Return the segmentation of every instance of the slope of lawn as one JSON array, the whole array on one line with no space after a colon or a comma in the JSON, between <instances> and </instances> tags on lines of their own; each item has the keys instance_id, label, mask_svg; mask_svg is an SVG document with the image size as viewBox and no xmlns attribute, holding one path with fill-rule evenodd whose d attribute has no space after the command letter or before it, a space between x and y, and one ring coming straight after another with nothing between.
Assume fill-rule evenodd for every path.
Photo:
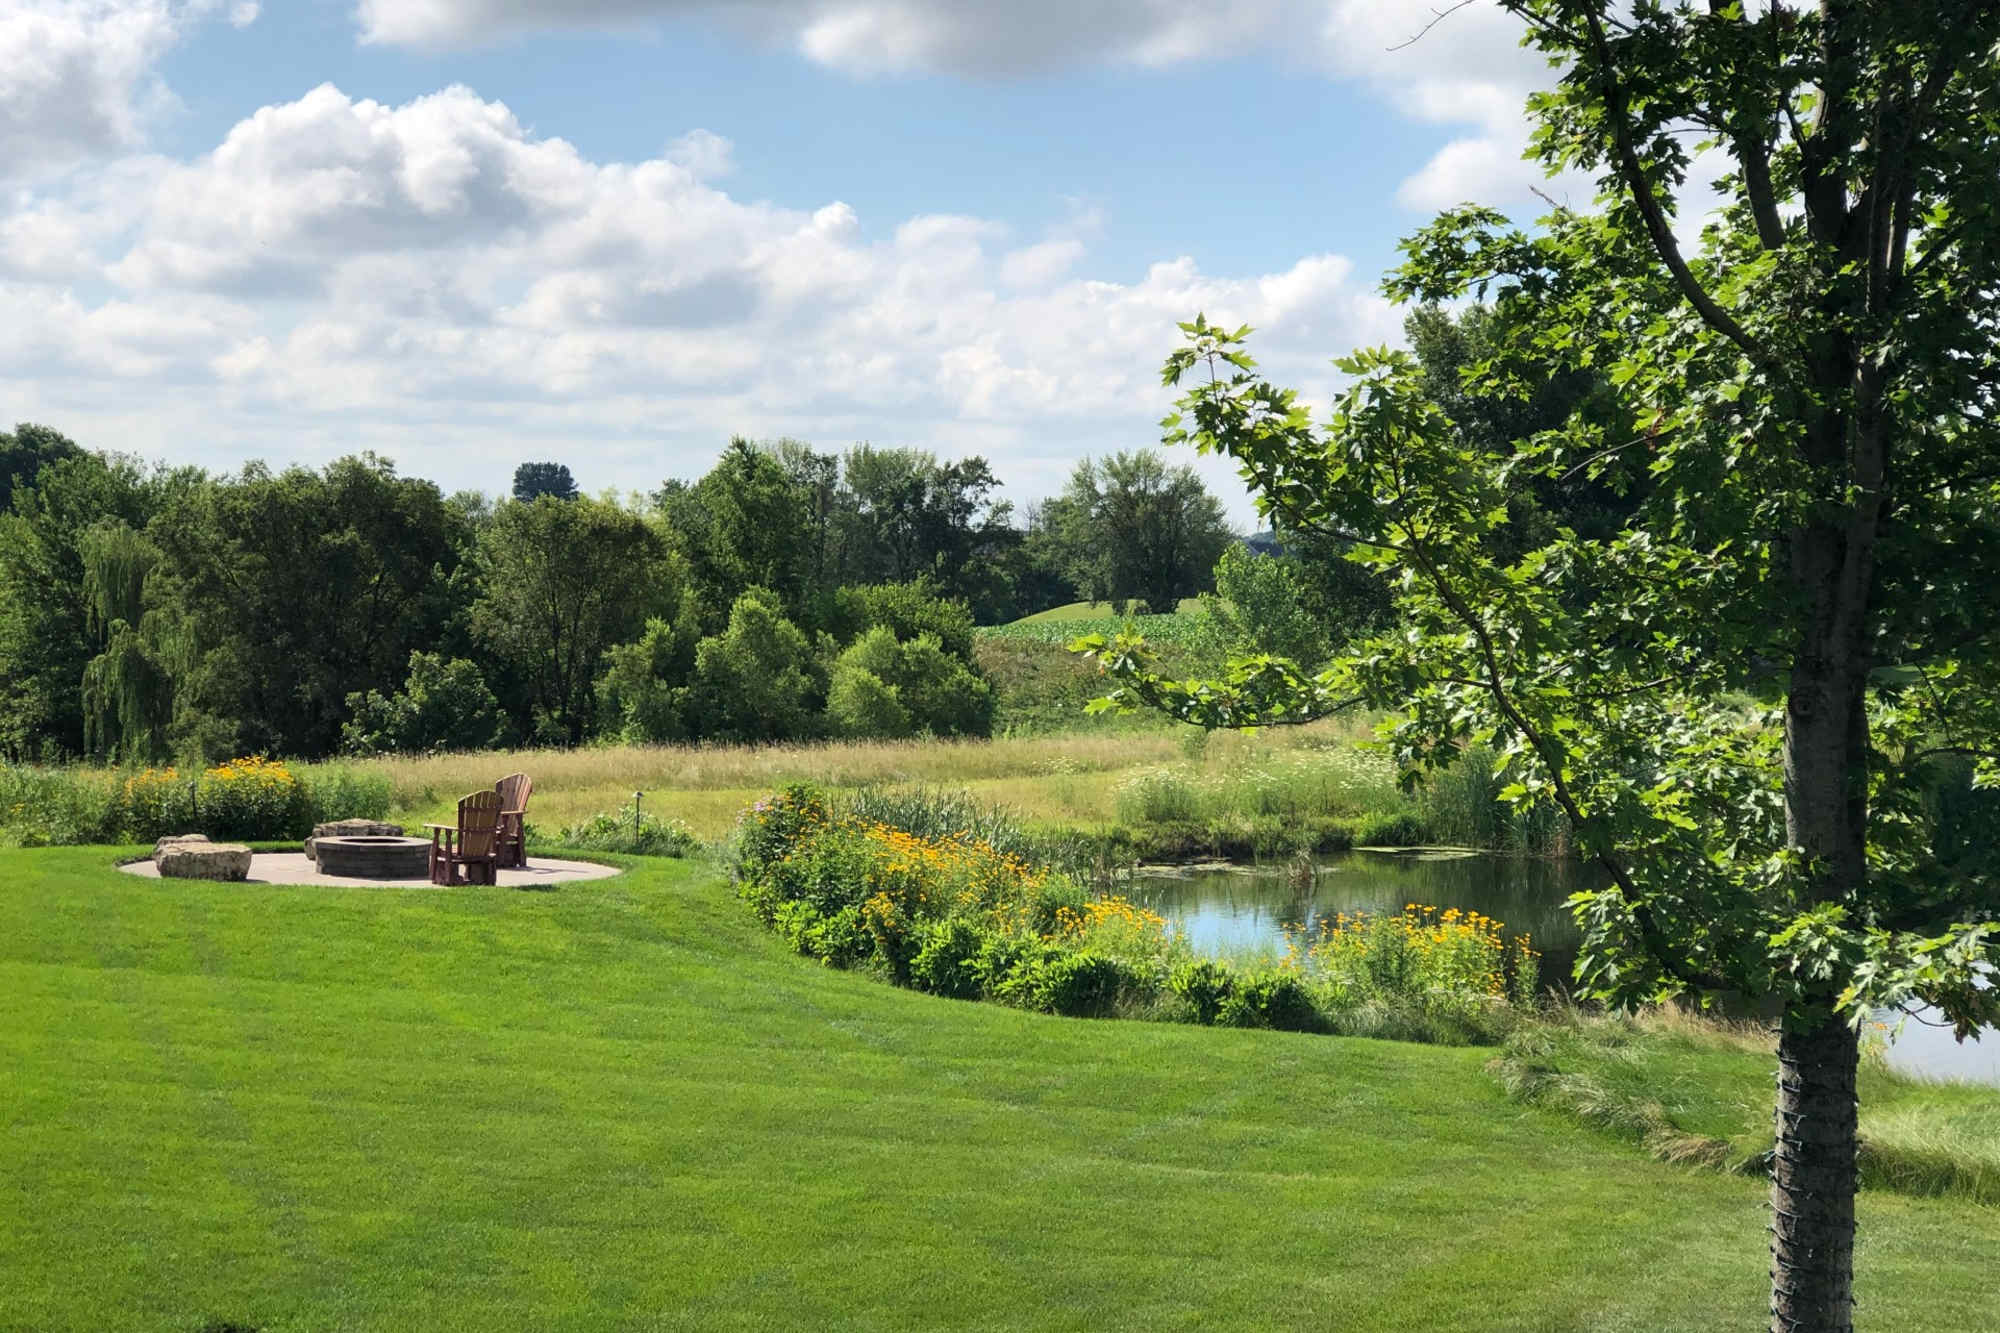
<instances>
[{"instance_id":1,"label":"slope of lawn","mask_svg":"<svg viewBox=\"0 0 2000 1333\"><path fill-rule=\"evenodd\" d=\"M797 960L754 926L712 869L663 861L559 892L294 889L152 882L116 874L104 848L0 853L0 1328L36 1329L1019 1328L1709 1329L1760 1325L1765 1301L1763 1188L1755 1181L1668 1165L1504 1096L1475 1051L1277 1034L1057 1019L921 996ZM1879 1329L1970 1329L1990 1318L2000 1212L1959 1201L1863 1196L1860 1316Z\"/></svg>"}]
</instances>

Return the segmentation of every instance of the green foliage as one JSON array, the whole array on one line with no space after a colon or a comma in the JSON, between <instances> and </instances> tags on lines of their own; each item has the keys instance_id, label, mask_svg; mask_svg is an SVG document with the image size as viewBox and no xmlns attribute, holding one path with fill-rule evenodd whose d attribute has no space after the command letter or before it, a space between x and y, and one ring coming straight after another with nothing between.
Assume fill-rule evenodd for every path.
<instances>
[{"instance_id":1,"label":"green foliage","mask_svg":"<svg viewBox=\"0 0 2000 1333\"><path fill-rule=\"evenodd\" d=\"M1361 820L1353 835L1356 845L1367 847L1405 847L1422 845L1427 839L1427 830L1423 819L1412 812L1386 812L1368 815Z\"/></svg>"},{"instance_id":2,"label":"green foliage","mask_svg":"<svg viewBox=\"0 0 2000 1333\"><path fill-rule=\"evenodd\" d=\"M885 682L881 676L843 657L834 664L828 692L827 725L835 735L854 738L892 738L912 736L916 730L909 711L902 705L897 688Z\"/></svg>"},{"instance_id":3,"label":"green foliage","mask_svg":"<svg viewBox=\"0 0 2000 1333\"><path fill-rule=\"evenodd\" d=\"M1018 965L1009 980L1002 985L1001 994L1026 1008L1072 1017L1106 1017L1112 1014L1123 993L1140 982L1128 965L1116 959L1100 956L1086 950L1068 951L1049 950L1025 966Z\"/></svg>"},{"instance_id":4,"label":"green foliage","mask_svg":"<svg viewBox=\"0 0 2000 1333\"><path fill-rule=\"evenodd\" d=\"M205 770L196 783L194 805L200 831L216 837L263 840L306 836L314 821L308 792L284 764L253 756L229 761Z\"/></svg>"},{"instance_id":5,"label":"green foliage","mask_svg":"<svg viewBox=\"0 0 2000 1333\"><path fill-rule=\"evenodd\" d=\"M32 847L118 842L125 815L120 780L113 774L0 763L0 843Z\"/></svg>"},{"instance_id":6,"label":"green foliage","mask_svg":"<svg viewBox=\"0 0 2000 1333\"><path fill-rule=\"evenodd\" d=\"M749 588L764 589L785 617L803 622L817 594L829 588L827 513L810 451L785 453L736 436L711 471L692 485L669 481L655 498L678 551L684 556L699 604L719 614Z\"/></svg>"},{"instance_id":7,"label":"green foliage","mask_svg":"<svg viewBox=\"0 0 2000 1333\"><path fill-rule=\"evenodd\" d=\"M103 524L142 527L160 500L163 487L157 477L149 478L134 460L56 450L49 454L30 448L35 472L16 474L8 504L0 512L0 753L16 759L61 759L87 751L83 681L86 667L104 648L104 631L91 625L85 548Z\"/></svg>"},{"instance_id":8,"label":"green foliage","mask_svg":"<svg viewBox=\"0 0 2000 1333\"><path fill-rule=\"evenodd\" d=\"M925 580L965 605L993 609L1009 604L1016 593L1005 556L1016 546L1016 535L1008 525L1010 506L993 495L999 485L985 459L973 456L945 464L928 452L911 449L885 449L861 443L848 451L843 460L840 508L842 580L906 585ZM870 617L863 625L889 624L903 640L927 630L939 634L949 652L966 657L967 651L942 626Z\"/></svg>"},{"instance_id":9,"label":"green foliage","mask_svg":"<svg viewBox=\"0 0 2000 1333\"><path fill-rule=\"evenodd\" d=\"M130 771L0 765L0 842L32 846L87 844L149 843L169 834L200 833L219 838L286 838L306 836L313 824L343 818L385 819L393 797L387 775L336 763L299 772L260 760L237 760L207 771L169 767Z\"/></svg>"},{"instance_id":10,"label":"green foliage","mask_svg":"<svg viewBox=\"0 0 2000 1333\"><path fill-rule=\"evenodd\" d=\"M632 802L616 812L600 812L588 820L561 828L557 841L564 846L582 850L653 856L686 857L700 851L701 842L683 821L644 812Z\"/></svg>"},{"instance_id":11,"label":"green foliage","mask_svg":"<svg viewBox=\"0 0 2000 1333\"><path fill-rule=\"evenodd\" d=\"M475 663L462 659L444 660L440 654L418 652L411 654L408 677L403 690L387 698L377 691L350 695L347 701L352 716L343 729L343 748L352 753L365 754L486 750L498 746L506 728L498 703Z\"/></svg>"},{"instance_id":12,"label":"green foliage","mask_svg":"<svg viewBox=\"0 0 2000 1333\"><path fill-rule=\"evenodd\" d=\"M1260 970L1236 976L1216 1011L1214 1022L1221 1026L1267 1028L1288 1031L1310 1032L1323 1030L1325 1023L1310 991L1298 976L1279 970Z\"/></svg>"},{"instance_id":13,"label":"green foliage","mask_svg":"<svg viewBox=\"0 0 2000 1333\"><path fill-rule=\"evenodd\" d=\"M1044 505L1042 514L1069 578L1089 601L1111 601L1122 615L1136 601L1155 612L1164 612L1208 586L1214 566L1232 537L1220 502L1209 493L1192 467L1169 467L1157 450L1144 449L1079 461L1061 496Z\"/></svg>"},{"instance_id":14,"label":"green foliage","mask_svg":"<svg viewBox=\"0 0 2000 1333\"><path fill-rule=\"evenodd\" d=\"M990 731L992 716L991 687L962 659L944 653L936 637L926 633L909 642L900 642L889 628L880 625L857 638L834 662L828 696L827 719L838 734L857 737L892 737L926 733L937 735L983 735Z\"/></svg>"},{"instance_id":15,"label":"green foliage","mask_svg":"<svg viewBox=\"0 0 2000 1333\"><path fill-rule=\"evenodd\" d=\"M386 820L396 796L390 775L378 769L353 764L323 762L298 770L296 777L305 790L312 813L311 822L315 824L345 819Z\"/></svg>"},{"instance_id":16,"label":"green foliage","mask_svg":"<svg viewBox=\"0 0 2000 1333\"><path fill-rule=\"evenodd\" d=\"M337 749L350 693L391 692L407 673L412 652L435 650L438 627L466 595L460 571L465 537L434 483L400 476L388 460L368 454L338 460L317 471L294 467L277 473L255 462L230 479L170 479L144 532L161 557L145 581L149 625L136 626L174 682L172 753L205 758L256 752L319 756Z\"/></svg>"},{"instance_id":17,"label":"green foliage","mask_svg":"<svg viewBox=\"0 0 2000 1333\"><path fill-rule=\"evenodd\" d=\"M942 596L926 576L910 582L841 586L834 594L829 630L842 643L852 643L871 628L887 628L898 642L910 642L929 634L946 654L968 661L972 658L974 627L973 615L965 602Z\"/></svg>"},{"instance_id":18,"label":"green foliage","mask_svg":"<svg viewBox=\"0 0 2000 1333\"><path fill-rule=\"evenodd\" d=\"M1225 550L1216 564L1216 591L1203 593L1193 619L1192 645L1199 659L1216 665L1233 657L1260 652L1290 658L1307 669L1317 668L1348 634L1349 627L1317 611L1312 602L1310 579L1299 559L1289 554L1261 554L1238 544Z\"/></svg>"},{"instance_id":19,"label":"green foliage","mask_svg":"<svg viewBox=\"0 0 2000 1333\"><path fill-rule=\"evenodd\" d=\"M529 503L545 495L560 500L573 500L578 498L578 490L567 465L553 462L523 462L515 469L512 482L512 498L519 503Z\"/></svg>"},{"instance_id":20,"label":"green foliage","mask_svg":"<svg viewBox=\"0 0 2000 1333\"><path fill-rule=\"evenodd\" d=\"M593 723L596 675L604 652L615 644L636 639L652 618L673 613L683 592L681 571L658 532L640 516L589 498L567 502L545 495L529 503L503 502L479 535L476 558L482 589L471 614L474 633L520 678L536 729L549 739L572 744L583 740Z\"/></svg>"},{"instance_id":21,"label":"green foliage","mask_svg":"<svg viewBox=\"0 0 2000 1333\"><path fill-rule=\"evenodd\" d=\"M681 615L671 622L661 618L648 619L644 632L636 642L616 645L606 651L597 685L597 717L605 735L633 744L659 744L689 739L695 727L688 715L687 681L693 671L700 629L691 607L684 606Z\"/></svg>"},{"instance_id":22,"label":"green foliage","mask_svg":"<svg viewBox=\"0 0 2000 1333\"><path fill-rule=\"evenodd\" d=\"M55 429L30 423L20 423L12 433L0 431L0 514L11 510L14 488L35 484L43 467L49 464L81 459L86 455L81 447Z\"/></svg>"},{"instance_id":23,"label":"green foliage","mask_svg":"<svg viewBox=\"0 0 2000 1333\"><path fill-rule=\"evenodd\" d=\"M1163 767L1140 772L1121 783L1117 791L1117 811L1120 819L1128 823L1154 823L1197 822L1205 816L1206 806L1202 792L1191 775L1171 768Z\"/></svg>"},{"instance_id":24,"label":"green foliage","mask_svg":"<svg viewBox=\"0 0 2000 1333\"><path fill-rule=\"evenodd\" d=\"M1194 644L1200 631L1198 624L1189 613L1176 612L1162 615L1139 614L1124 616L1109 615L1044 621L1028 619L997 626L983 627L977 633L981 639L1011 639L1065 646L1080 637L1096 634L1115 634L1124 630L1145 635L1149 643L1156 641L1164 645Z\"/></svg>"},{"instance_id":25,"label":"green foliage","mask_svg":"<svg viewBox=\"0 0 2000 1333\"><path fill-rule=\"evenodd\" d=\"M1188 1005L1193 1021L1205 1025L1216 1024L1224 1007L1232 1000L1236 979L1232 971L1212 958L1188 958L1177 961L1168 974L1168 990Z\"/></svg>"},{"instance_id":26,"label":"green foliage","mask_svg":"<svg viewBox=\"0 0 2000 1333\"><path fill-rule=\"evenodd\" d=\"M983 986L979 959L990 937L971 923L958 917L926 923L917 930L917 947L909 967L910 982L915 988L950 998L977 999Z\"/></svg>"},{"instance_id":27,"label":"green foliage","mask_svg":"<svg viewBox=\"0 0 2000 1333\"><path fill-rule=\"evenodd\" d=\"M690 698L707 736L746 742L810 736L816 732L825 688L819 661L802 631L785 617L774 594L754 587L735 599L724 634L701 640L697 647Z\"/></svg>"}]
</instances>

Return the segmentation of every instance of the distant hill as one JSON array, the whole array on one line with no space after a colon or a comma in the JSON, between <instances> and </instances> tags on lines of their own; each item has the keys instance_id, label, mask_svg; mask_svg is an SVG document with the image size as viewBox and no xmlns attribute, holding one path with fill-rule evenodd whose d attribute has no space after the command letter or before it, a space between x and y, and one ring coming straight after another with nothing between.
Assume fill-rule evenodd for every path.
<instances>
[{"instance_id":1,"label":"distant hill","mask_svg":"<svg viewBox=\"0 0 2000 1333\"><path fill-rule=\"evenodd\" d=\"M1112 604L1105 602L1094 604L1084 601L1080 601L1056 607L1024 617L1010 623L1015 625L1112 618L1116 618ZM1178 603L1177 611L1186 612L1194 610L1199 602L1197 598L1185 598Z\"/></svg>"}]
</instances>

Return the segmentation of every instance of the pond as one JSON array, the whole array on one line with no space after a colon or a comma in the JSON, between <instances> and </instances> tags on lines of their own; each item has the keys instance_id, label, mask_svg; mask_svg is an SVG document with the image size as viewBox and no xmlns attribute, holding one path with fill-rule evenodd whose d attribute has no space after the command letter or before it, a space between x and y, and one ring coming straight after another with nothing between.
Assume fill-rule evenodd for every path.
<instances>
[{"instance_id":1,"label":"pond","mask_svg":"<svg viewBox=\"0 0 2000 1333\"><path fill-rule=\"evenodd\" d=\"M1311 883L1294 883L1283 867L1200 867L1143 871L1132 880L1127 895L1183 928L1196 950L1213 953L1283 952L1286 926L1303 926L1309 935L1337 913L1396 913L1409 903L1474 910L1504 922L1510 934L1526 930L1541 954L1544 984L1567 985L1581 938L1563 902L1572 892L1601 886L1606 881L1595 867L1572 862L1448 851L1354 852L1323 858ZM1890 1062L1911 1072L2000 1084L2000 1032L1960 1044L1950 1034L1913 1017L1891 1047Z\"/></svg>"}]
</instances>

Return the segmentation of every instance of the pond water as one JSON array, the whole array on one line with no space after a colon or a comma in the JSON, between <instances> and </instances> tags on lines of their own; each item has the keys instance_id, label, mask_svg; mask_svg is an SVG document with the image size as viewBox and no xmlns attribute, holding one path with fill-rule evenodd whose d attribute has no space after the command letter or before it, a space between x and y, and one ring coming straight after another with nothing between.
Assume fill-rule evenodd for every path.
<instances>
[{"instance_id":1,"label":"pond water","mask_svg":"<svg viewBox=\"0 0 2000 1333\"><path fill-rule=\"evenodd\" d=\"M1146 870L1133 878L1126 895L1183 928L1195 949L1211 953L1283 953L1285 928L1302 926L1310 936L1337 913L1396 913L1410 903L1475 910L1503 922L1511 934L1526 930L1541 953L1544 985L1568 985L1581 937L1563 903L1572 892L1601 886L1606 881L1595 867L1572 862L1443 851L1378 852L1359 851L1323 858L1311 883L1295 883L1282 867L1204 867ZM1984 1039L1957 1043L1949 1033L1912 1018L1891 1046L1890 1062L1911 1072L2000 1084L2000 1033L1988 1031Z\"/></svg>"}]
</instances>

